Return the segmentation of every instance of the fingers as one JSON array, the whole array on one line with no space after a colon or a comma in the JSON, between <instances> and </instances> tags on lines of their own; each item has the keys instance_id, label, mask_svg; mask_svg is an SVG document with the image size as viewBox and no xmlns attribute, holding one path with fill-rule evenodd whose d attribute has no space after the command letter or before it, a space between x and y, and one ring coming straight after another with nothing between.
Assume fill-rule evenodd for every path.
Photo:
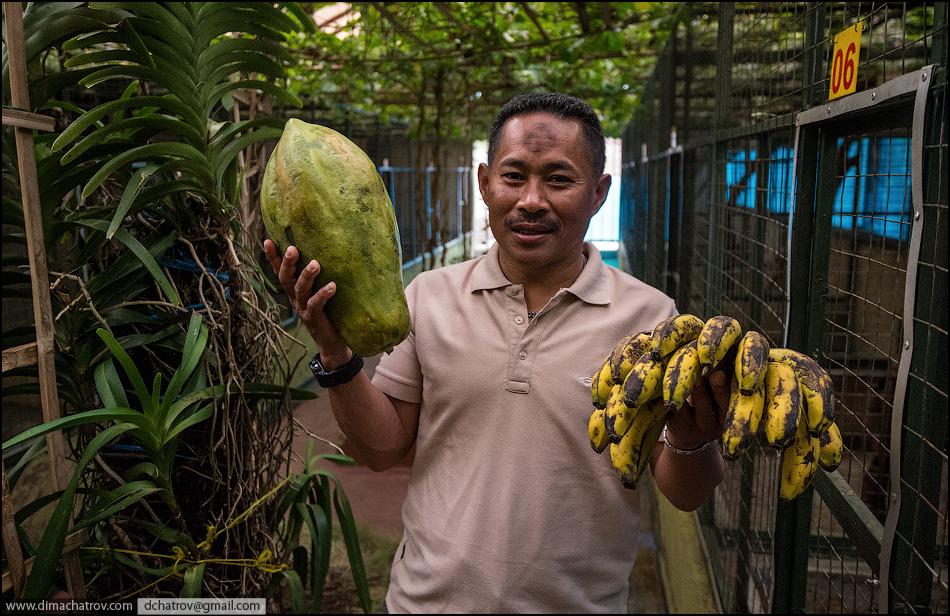
<instances>
[{"instance_id":1,"label":"fingers","mask_svg":"<svg viewBox=\"0 0 950 616\"><path fill-rule=\"evenodd\" d=\"M322 313L326 304L333 296L336 290L336 283L330 282L319 289L308 299L304 308L301 314L301 318L307 322L312 322L318 314Z\"/></svg>"},{"instance_id":2,"label":"fingers","mask_svg":"<svg viewBox=\"0 0 950 616\"><path fill-rule=\"evenodd\" d=\"M294 296L301 305L306 304L311 297L311 293L313 288L313 284L320 271L319 263L312 259L303 270L294 285Z\"/></svg>"},{"instance_id":3,"label":"fingers","mask_svg":"<svg viewBox=\"0 0 950 616\"><path fill-rule=\"evenodd\" d=\"M725 417L728 409L731 392L731 388L729 376L722 370L716 370L709 377L709 384L716 407L718 418L720 425L725 421Z\"/></svg>"}]
</instances>

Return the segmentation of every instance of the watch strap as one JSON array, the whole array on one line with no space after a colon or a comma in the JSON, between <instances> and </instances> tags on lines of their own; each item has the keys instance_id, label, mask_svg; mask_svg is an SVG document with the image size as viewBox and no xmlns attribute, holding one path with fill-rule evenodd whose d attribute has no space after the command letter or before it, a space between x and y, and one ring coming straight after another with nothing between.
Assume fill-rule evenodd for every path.
<instances>
[{"instance_id":1,"label":"watch strap","mask_svg":"<svg viewBox=\"0 0 950 616\"><path fill-rule=\"evenodd\" d=\"M335 369L327 370L323 365L318 352L309 363L309 367L320 386L324 388L329 388L344 384L350 381L362 370L364 363L362 357L354 352L347 363Z\"/></svg>"}]
</instances>

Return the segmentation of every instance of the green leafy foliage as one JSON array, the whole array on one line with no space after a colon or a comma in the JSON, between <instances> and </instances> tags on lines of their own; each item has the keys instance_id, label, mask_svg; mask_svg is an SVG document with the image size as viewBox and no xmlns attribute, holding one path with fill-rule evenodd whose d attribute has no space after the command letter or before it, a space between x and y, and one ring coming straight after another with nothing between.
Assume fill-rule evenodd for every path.
<instances>
[{"instance_id":1,"label":"green leafy foliage","mask_svg":"<svg viewBox=\"0 0 950 616\"><path fill-rule=\"evenodd\" d=\"M26 553L38 555L28 584L29 596L40 599L57 579L67 527L89 528L96 544L112 547L117 539L106 530L117 520L139 548L162 553L176 547L192 557L198 549L193 523L212 522L202 493L175 493L175 474L193 452L238 432L244 439L253 427L275 422L273 411L312 394L288 388L277 359L258 341L276 338L279 326L260 317L277 313L273 299L261 293L263 276L254 258L257 246L242 246L242 222L238 208L243 173L240 154L249 146L280 136L283 121L272 116L234 117L231 102L239 91L254 91L287 105L299 105L298 97L283 86L294 58L284 45L291 32L315 30L305 11L295 3L36 3L26 4L24 23L32 105L57 117L62 131L37 137L37 171L54 303L57 382L65 416L21 433L3 444L4 449L34 441L26 459L38 452L45 434L62 429L79 462L65 490L40 500L58 505L38 547L31 546L21 531ZM200 596L205 588L232 574L193 565L173 576L172 568L117 553L93 559L97 572L91 580L130 588L170 577L184 596ZM25 234L12 142L5 130L3 166L4 292L29 294L25 257L5 251L7 246L23 246ZM256 459L257 469L243 469L244 451L232 451L214 471L259 490L283 468L280 449ZM100 460L116 445L135 447L135 458L110 475ZM5 343L29 340L30 328L4 330ZM16 514L18 524L40 508L32 503ZM243 503L218 502L226 512L247 508ZM238 489L232 498L256 499L253 491ZM3 88L10 89L4 49ZM35 383L27 383L23 391L37 391ZM274 443L254 444L264 452ZM20 371L36 379L35 368Z\"/></svg>"},{"instance_id":2,"label":"green leafy foliage","mask_svg":"<svg viewBox=\"0 0 950 616\"><path fill-rule=\"evenodd\" d=\"M617 136L630 117L645 78L653 68L657 51L666 41L680 7L675 3L461 2L371 3L354 4L351 12L328 23L316 33L295 33L291 43L301 52L301 62L289 70L291 90L321 102L335 102L382 114L413 118L418 136L453 137L474 135L482 139L497 109L514 94L524 91L562 91L587 99L599 113L609 135ZM331 4L315 2L315 9Z\"/></svg>"}]
</instances>

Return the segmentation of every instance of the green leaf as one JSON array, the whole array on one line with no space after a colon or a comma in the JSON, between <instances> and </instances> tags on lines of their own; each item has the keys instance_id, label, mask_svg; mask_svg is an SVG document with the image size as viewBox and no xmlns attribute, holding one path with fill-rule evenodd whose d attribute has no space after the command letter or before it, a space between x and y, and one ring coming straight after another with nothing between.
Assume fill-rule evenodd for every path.
<instances>
[{"instance_id":1,"label":"green leaf","mask_svg":"<svg viewBox=\"0 0 950 616\"><path fill-rule=\"evenodd\" d=\"M86 129L108 114L121 110L145 107L156 107L174 112L182 116L193 126L201 130L205 130L205 122L191 108L172 96L138 96L130 99L120 99L108 102L98 106L75 119L60 135L51 146L52 152L57 152L77 138Z\"/></svg>"},{"instance_id":2,"label":"green leaf","mask_svg":"<svg viewBox=\"0 0 950 616\"><path fill-rule=\"evenodd\" d=\"M120 229L115 232L115 239L125 245L140 260L161 288L170 302L180 306L182 302L176 290L149 251L141 242L124 229ZM82 220L76 223L104 232L108 231L109 223L101 220Z\"/></svg>"},{"instance_id":3,"label":"green leaf","mask_svg":"<svg viewBox=\"0 0 950 616\"><path fill-rule=\"evenodd\" d=\"M162 376L161 372L157 372L154 377L152 390L151 401L153 408L159 408L161 401L161 388Z\"/></svg>"},{"instance_id":4,"label":"green leaf","mask_svg":"<svg viewBox=\"0 0 950 616\"><path fill-rule=\"evenodd\" d=\"M47 597L51 588L57 567L61 560L65 537L74 506L74 499L78 483L87 465L100 449L122 434L136 428L132 423L120 423L104 430L91 440L85 449L66 488L45 529L24 591L24 599L30 601L38 601Z\"/></svg>"},{"instance_id":5,"label":"green leaf","mask_svg":"<svg viewBox=\"0 0 950 616\"><path fill-rule=\"evenodd\" d=\"M213 405L207 405L198 410L180 422L172 429L166 435L162 444L164 446L176 439L182 432L192 426L207 420L213 413Z\"/></svg>"},{"instance_id":6,"label":"green leaf","mask_svg":"<svg viewBox=\"0 0 950 616\"><path fill-rule=\"evenodd\" d=\"M294 613L308 613L305 603L303 587L299 576L295 570L282 570L280 573L287 582L292 604L291 608Z\"/></svg>"},{"instance_id":7,"label":"green leaf","mask_svg":"<svg viewBox=\"0 0 950 616\"><path fill-rule=\"evenodd\" d=\"M99 50L69 57L64 63L64 67L71 68L79 67L90 64L98 64L116 61L134 61L137 59L135 54L127 50L119 49L111 49L109 50Z\"/></svg>"},{"instance_id":8,"label":"green leaf","mask_svg":"<svg viewBox=\"0 0 950 616\"><path fill-rule=\"evenodd\" d=\"M206 565L205 563L190 566L184 574L184 581L181 596L183 598L197 598L201 596L203 577Z\"/></svg>"},{"instance_id":9,"label":"green leaf","mask_svg":"<svg viewBox=\"0 0 950 616\"><path fill-rule=\"evenodd\" d=\"M148 66L154 68L155 62L152 55L146 47L142 39L133 26L130 20L126 19L118 25L117 30L124 38L127 43L134 51L139 60L143 62Z\"/></svg>"},{"instance_id":10,"label":"green leaf","mask_svg":"<svg viewBox=\"0 0 950 616\"><path fill-rule=\"evenodd\" d=\"M37 438L20 457L15 464L8 471L8 480L9 488L12 492L22 472L30 461L40 453L45 453L47 441L43 438ZM9 375L9 370L5 375Z\"/></svg>"},{"instance_id":11,"label":"green leaf","mask_svg":"<svg viewBox=\"0 0 950 616\"><path fill-rule=\"evenodd\" d=\"M141 131L150 136L162 133L168 133L170 137L179 137L197 148L204 146L204 137L200 134L189 124L178 119L155 114L115 121L105 126L98 128L81 140L64 154L61 160L62 166L70 163L92 146L106 142L108 136L125 131L132 133Z\"/></svg>"},{"instance_id":12,"label":"green leaf","mask_svg":"<svg viewBox=\"0 0 950 616\"><path fill-rule=\"evenodd\" d=\"M2 443L2 449L8 449L18 444L52 432L80 425L104 421L139 421L143 418L140 412L127 408L112 407L85 411L58 418L28 429Z\"/></svg>"},{"instance_id":13,"label":"green leaf","mask_svg":"<svg viewBox=\"0 0 950 616\"><path fill-rule=\"evenodd\" d=\"M167 89L184 103L190 107L195 109L200 107L200 102L193 94L196 84L189 78L182 79L184 73L176 73L160 68L152 68L147 66L127 65L112 65L97 70L80 80L80 85L88 88L92 88L109 80L117 78L124 78L136 80L151 81Z\"/></svg>"},{"instance_id":14,"label":"green leaf","mask_svg":"<svg viewBox=\"0 0 950 616\"><path fill-rule=\"evenodd\" d=\"M320 613L322 609L323 590L325 585L326 570L322 568L322 554L326 545L332 540L325 528L321 528L317 520L315 510L304 503L299 502L294 505L298 516L305 522L311 537L311 595L313 600L312 609L313 613Z\"/></svg>"},{"instance_id":15,"label":"green leaf","mask_svg":"<svg viewBox=\"0 0 950 616\"><path fill-rule=\"evenodd\" d=\"M308 508L317 526L317 540L313 541L316 549L313 586L312 591L315 597L320 597L321 604L323 600L323 591L326 585L327 574L330 570L330 555L333 550L333 531L328 509L329 503L316 502L309 504ZM319 487L315 489L319 492Z\"/></svg>"},{"instance_id":16,"label":"green leaf","mask_svg":"<svg viewBox=\"0 0 950 616\"><path fill-rule=\"evenodd\" d=\"M207 75L209 71L223 63L220 59L237 51L252 52L262 55L270 55L288 62L293 61L293 54L284 47L271 41L259 39L234 38L218 41L201 52L198 59L199 74Z\"/></svg>"},{"instance_id":17,"label":"green leaf","mask_svg":"<svg viewBox=\"0 0 950 616\"><path fill-rule=\"evenodd\" d=\"M125 473L123 477L126 481L131 481L140 476L146 476L154 479L158 474L158 468L153 462L141 462L130 467Z\"/></svg>"},{"instance_id":18,"label":"green leaf","mask_svg":"<svg viewBox=\"0 0 950 616\"><path fill-rule=\"evenodd\" d=\"M175 401L183 385L188 380L202 358L207 342L209 334L208 328L203 324L201 315L196 312L191 315L185 338L185 342L183 348L181 362L172 377L165 395L162 401L163 423L168 410Z\"/></svg>"},{"instance_id":19,"label":"green leaf","mask_svg":"<svg viewBox=\"0 0 950 616\"><path fill-rule=\"evenodd\" d=\"M159 166L153 163L145 166L135 171L126 186L106 234L106 239L111 240L139 192L143 184L155 171Z\"/></svg>"},{"instance_id":20,"label":"green leaf","mask_svg":"<svg viewBox=\"0 0 950 616\"><path fill-rule=\"evenodd\" d=\"M114 365L114 361L110 358L96 367L94 375L97 391L105 407L129 407L128 400L123 386Z\"/></svg>"},{"instance_id":21,"label":"green leaf","mask_svg":"<svg viewBox=\"0 0 950 616\"><path fill-rule=\"evenodd\" d=\"M284 101L289 104L298 108L302 107L302 102L297 96L283 88L275 85L271 83L258 80L239 80L222 85L211 91L205 99L208 102L205 107L204 112L206 116L210 114L217 101L227 93L239 89L255 89L271 95Z\"/></svg>"},{"instance_id":22,"label":"green leaf","mask_svg":"<svg viewBox=\"0 0 950 616\"><path fill-rule=\"evenodd\" d=\"M151 397L148 392L143 378L137 367L123 347L117 342L111 333L102 328L97 328L96 333L105 343L114 356L119 362L135 391L145 415L151 417L155 410L151 404Z\"/></svg>"},{"instance_id":23,"label":"green leaf","mask_svg":"<svg viewBox=\"0 0 950 616\"><path fill-rule=\"evenodd\" d=\"M76 530L93 525L116 514L161 489L150 480L141 480L124 484L99 500L102 502L91 508L75 525Z\"/></svg>"},{"instance_id":24,"label":"green leaf","mask_svg":"<svg viewBox=\"0 0 950 616\"><path fill-rule=\"evenodd\" d=\"M335 454L321 454L314 459L317 460L325 459L334 462L341 465L350 466L356 465L356 461L351 457L345 455Z\"/></svg>"},{"instance_id":25,"label":"green leaf","mask_svg":"<svg viewBox=\"0 0 950 616\"><path fill-rule=\"evenodd\" d=\"M353 578L361 604L365 613L369 613L372 609L372 602L369 592L367 579L354 518L347 497L338 483L334 492L334 504L340 524L346 550Z\"/></svg>"},{"instance_id":26,"label":"green leaf","mask_svg":"<svg viewBox=\"0 0 950 616\"><path fill-rule=\"evenodd\" d=\"M173 529L162 523L155 523L133 518L130 522L134 525L141 528L158 539L166 543L173 545L177 545L183 548L187 551L196 551L197 547L192 537L179 531Z\"/></svg>"},{"instance_id":27,"label":"green leaf","mask_svg":"<svg viewBox=\"0 0 950 616\"><path fill-rule=\"evenodd\" d=\"M303 26L304 32L313 33L317 31L313 16L311 15L305 10L303 8L299 2L286 2L282 4L296 17L298 22Z\"/></svg>"},{"instance_id":28,"label":"green leaf","mask_svg":"<svg viewBox=\"0 0 950 616\"><path fill-rule=\"evenodd\" d=\"M82 190L82 197L86 198L91 194L116 170L134 161L166 157L172 157L181 159L181 164L197 176L197 180L205 182L209 186L214 185L214 178L206 167L207 163L206 159L202 152L190 145L172 142L162 142L135 147L113 158L103 165L87 183Z\"/></svg>"},{"instance_id":29,"label":"green leaf","mask_svg":"<svg viewBox=\"0 0 950 616\"><path fill-rule=\"evenodd\" d=\"M214 165L216 168L216 175L215 179L216 185L219 185L227 168L238 154L244 149L250 145L259 141L270 139L279 139L283 132L283 129L271 128L262 128L252 132L245 134L231 142L221 150L220 155L214 158Z\"/></svg>"},{"instance_id":30,"label":"green leaf","mask_svg":"<svg viewBox=\"0 0 950 616\"><path fill-rule=\"evenodd\" d=\"M210 141L212 149L219 150L226 144L230 142L230 138L233 134L264 126L276 128L282 130L286 122L286 118L270 116L264 116L249 120L243 120L238 122L234 122L223 128L213 135Z\"/></svg>"}]
</instances>

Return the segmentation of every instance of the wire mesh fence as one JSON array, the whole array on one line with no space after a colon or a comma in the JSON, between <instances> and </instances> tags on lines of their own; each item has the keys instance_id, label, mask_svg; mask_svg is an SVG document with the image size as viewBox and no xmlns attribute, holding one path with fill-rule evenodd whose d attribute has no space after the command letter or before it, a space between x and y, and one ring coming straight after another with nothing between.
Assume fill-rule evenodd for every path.
<instances>
[{"instance_id":1,"label":"wire mesh fence","mask_svg":"<svg viewBox=\"0 0 950 616\"><path fill-rule=\"evenodd\" d=\"M833 378L846 455L839 469L815 481L816 489L792 504L777 499L779 457L758 447L731 466L715 497L700 512L700 521L723 610L744 612L801 611L824 613L945 612L947 599L947 370L942 360L947 342L947 263L946 6L942 3L690 3L657 65L638 110L625 130L621 226L625 264L635 275L674 296L680 310L706 317L725 313L767 336L772 344L792 347L814 356ZM849 70L858 91L875 93L834 108L827 102L835 75L835 35L850 28L860 29L860 50ZM828 116L818 121L802 112L826 107ZM910 84L901 76L919 75L926 88Z\"/></svg>"}]
</instances>

